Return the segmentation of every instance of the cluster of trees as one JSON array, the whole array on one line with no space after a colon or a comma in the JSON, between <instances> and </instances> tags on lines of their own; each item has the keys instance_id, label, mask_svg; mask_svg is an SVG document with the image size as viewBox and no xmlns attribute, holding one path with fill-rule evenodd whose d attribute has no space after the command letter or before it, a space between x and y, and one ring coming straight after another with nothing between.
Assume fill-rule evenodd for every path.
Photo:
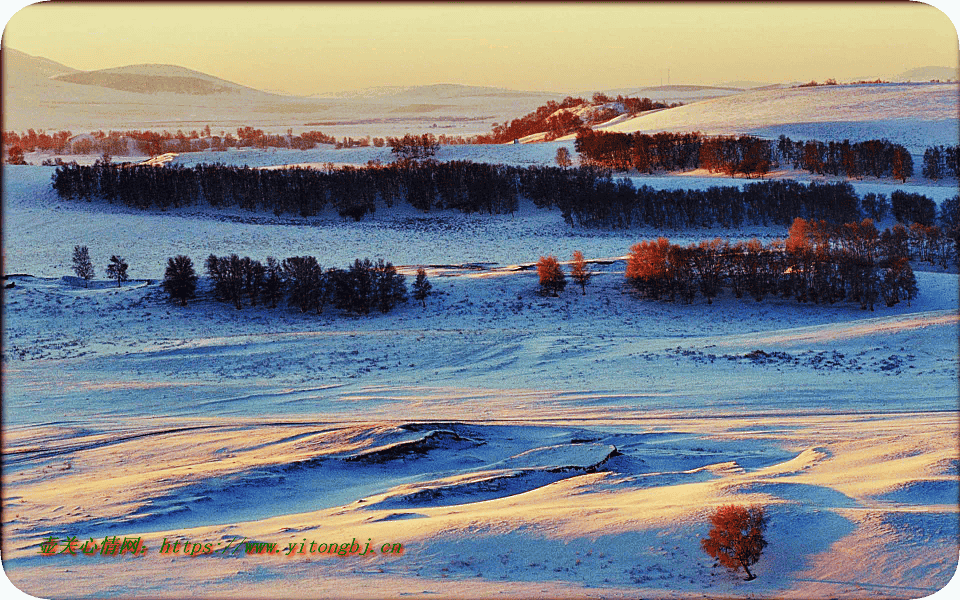
<instances>
[{"instance_id":1,"label":"cluster of trees","mask_svg":"<svg viewBox=\"0 0 960 600\"><path fill-rule=\"evenodd\" d=\"M433 134L425 134L418 136L407 134L400 138L388 137L387 141L391 148L391 152L401 161L421 160L434 157L439 147L439 143Z\"/></svg>"},{"instance_id":2,"label":"cluster of trees","mask_svg":"<svg viewBox=\"0 0 960 600\"><path fill-rule=\"evenodd\" d=\"M923 156L922 169L923 176L930 179L937 180L948 177L956 178L960 177L960 146L934 146L926 149Z\"/></svg>"},{"instance_id":3,"label":"cluster of trees","mask_svg":"<svg viewBox=\"0 0 960 600\"><path fill-rule=\"evenodd\" d=\"M608 120L621 114L636 114L646 111L679 106L679 103L669 104L653 101L649 98L632 98L619 95L615 98L597 91L590 101L580 97L569 96L558 102L550 101L524 116L501 124L495 122L491 134L477 137L475 143L507 143L532 134L546 132L548 141L585 129L590 125ZM593 111L583 111L586 117L586 121L569 110L582 107L594 107Z\"/></svg>"},{"instance_id":4,"label":"cluster of trees","mask_svg":"<svg viewBox=\"0 0 960 600\"><path fill-rule=\"evenodd\" d=\"M820 84L816 80L812 80L809 82L792 86L798 88L803 88L825 86L837 85L836 79L832 78L828 78L824 83Z\"/></svg>"},{"instance_id":5,"label":"cluster of trees","mask_svg":"<svg viewBox=\"0 0 960 600\"><path fill-rule=\"evenodd\" d=\"M690 170L697 168L700 162L699 153L703 138L699 133L680 134L676 133L661 133L650 135L639 133L630 134L599 132L591 130L585 130L578 133L575 143L575 149L580 156L581 164L597 165L617 170L635 169L642 172Z\"/></svg>"},{"instance_id":6,"label":"cluster of trees","mask_svg":"<svg viewBox=\"0 0 960 600\"><path fill-rule=\"evenodd\" d=\"M325 306L329 305L352 314L369 314L374 308L385 314L401 303L406 302L408 297L405 279L390 262L357 259L345 269L333 268L324 269L314 256L295 256L278 261L270 256L264 262L232 254L228 256L211 255L205 260L205 270L213 284L213 292L216 299L231 304L239 310L247 303L252 306L263 305L274 309L283 299L303 312L314 312L321 314ZM195 296L198 279L191 258L181 255L168 259L163 285L171 298L185 305L187 300ZM431 286L422 267L417 273L417 279L413 287L413 297L424 304L431 291Z\"/></svg>"},{"instance_id":7,"label":"cluster of trees","mask_svg":"<svg viewBox=\"0 0 960 600\"><path fill-rule=\"evenodd\" d=\"M315 312L319 315L327 304L353 314L369 314L373 307L385 314L398 304L407 300L405 279L392 264L381 259L375 263L367 259L358 259L346 269L332 268L324 269L314 256L295 256L278 261L269 256L265 263L235 254L219 257L211 254L205 261L206 272L213 282L215 298L232 304L239 310L246 299L254 307L258 302L274 308L285 296L291 306L295 306L302 312Z\"/></svg>"},{"instance_id":8,"label":"cluster of trees","mask_svg":"<svg viewBox=\"0 0 960 600\"><path fill-rule=\"evenodd\" d=\"M675 133L663 132L651 135L638 132L632 134L584 130L578 133L575 145L582 164L598 165L617 170L633 169L640 172L679 171L703 168L733 176L739 174L762 177L774 167L788 165L817 174L843 175L852 178L861 178L866 175L877 177L891 177L903 181L913 175L913 160L907 149L886 139L851 143L848 139L842 142L796 141L781 135L776 143L751 136L725 136L707 137L696 133ZM944 150L938 150L944 164L957 155ZM942 168L936 173L947 173L948 169Z\"/></svg>"},{"instance_id":9,"label":"cluster of trees","mask_svg":"<svg viewBox=\"0 0 960 600\"><path fill-rule=\"evenodd\" d=\"M724 287L730 288L737 299L748 295L759 302L767 296L794 297L800 302L829 303L840 301L858 302L862 308L871 310L880 299L888 306L915 298L918 290L915 277L909 263L909 250L899 237L902 233L887 229L881 234L870 219L837 226L825 222L798 218L794 222L785 241L778 240L765 245L756 240L732 244L720 238L686 246L673 245L665 238L642 242L631 247L625 275L629 283L644 297L674 301L692 302L699 292L710 303Z\"/></svg>"}]
</instances>

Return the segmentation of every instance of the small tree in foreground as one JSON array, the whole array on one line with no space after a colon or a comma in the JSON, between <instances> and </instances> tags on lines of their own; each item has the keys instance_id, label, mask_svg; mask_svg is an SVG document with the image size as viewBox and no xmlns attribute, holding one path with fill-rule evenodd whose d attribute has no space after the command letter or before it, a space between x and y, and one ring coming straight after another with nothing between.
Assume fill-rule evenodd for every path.
<instances>
[{"instance_id":1,"label":"small tree in foreground","mask_svg":"<svg viewBox=\"0 0 960 600\"><path fill-rule=\"evenodd\" d=\"M418 268L416 280L413 285L413 298L422 302L423 307L425 307L425 300L430 294L433 285L428 281L426 273L423 268Z\"/></svg>"},{"instance_id":2,"label":"small tree in foreground","mask_svg":"<svg viewBox=\"0 0 960 600\"><path fill-rule=\"evenodd\" d=\"M567 283L565 275L556 257L552 256L542 256L537 263L537 267L541 289L542 293L550 293L554 296L558 296L561 291L565 288Z\"/></svg>"},{"instance_id":3,"label":"small tree in foreground","mask_svg":"<svg viewBox=\"0 0 960 600\"><path fill-rule=\"evenodd\" d=\"M582 252L576 250L573 254L573 260L571 266L571 277L576 284L580 285L584 296L585 294L585 287L592 277L592 273L587 269L587 265Z\"/></svg>"},{"instance_id":4,"label":"small tree in foreground","mask_svg":"<svg viewBox=\"0 0 960 600\"><path fill-rule=\"evenodd\" d=\"M164 289L172 299L180 301L181 305L186 306L187 300L194 297L197 283L197 276L191 259L183 254L169 258L162 285Z\"/></svg>"},{"instance_id":5,"label":"small tree in foreground","mask_svg":"<svg viewBox=\"0 0 960 600\"><path fill-rule=\"evenodd\" d=\"M566 168L572 166L572 161L571 156L569 150L565 147L560 146L557 151L555 159L557 165L562 168Z\"/></svg>"},{"instance_id":6,"label":"small tree in foreground","mask_svg":"<svg viewBox=\"0 0 960 600\"><path fill-rule=\"evenodd\" d=\"M73 269L77 276L85 280L85 284L88 288L88 283L94 276L95 272L87 247L77 245L74 249L72 259L73 265Z\"/></svg>"},{"instance_id":7,"label":"small tree in foreground","mask_svg":"<svg viewBox=\"0 0 960 600\"><path fill-rule=\"evenodd\" d=\"M717 559L719 563L735 571L742 567L747 575L747 582L756 578L750 571L748 566L754 564L759 560L762 550L767 544L763 536L767 521L763 508L759 506L746 507L734 505L726 505L718 508L710 518L712 527L707 538L701 539L701 545L706 553Z\"/></svg>"},{"instance_id":8,"label":"small tree in foreground","mask_svg":"<svg viewBox=\"0 0 960 600\"><path fill-rule=\"evenodd\" d=\"M128 265L124 260L124 259L115 255L112 255L106 270L108 276L112 279L116 279L119 287L120 287L122 281L127 281L128 277L127 273Z\"/></svg>"}]
</instances>

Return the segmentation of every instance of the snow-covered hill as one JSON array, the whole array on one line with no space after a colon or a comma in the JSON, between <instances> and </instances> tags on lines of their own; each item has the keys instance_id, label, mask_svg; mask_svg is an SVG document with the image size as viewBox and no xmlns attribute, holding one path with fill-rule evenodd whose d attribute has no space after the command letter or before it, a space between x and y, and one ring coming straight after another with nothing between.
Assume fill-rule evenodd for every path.
<instances>
[{"instance_id":1,"label":"snow-covered hill","mask_svg":"<svg viewBox=\"0 0 960 600\"><path fill-rule=\"evenodd\" d=\"M600 129L619 132L698 131L707 134L753 134L768 137L776 137L783 134L795 139L811 138L840 140L845 139L857 140L886 138L903 144L915 152L934 144L956 145L958 137L958 84L911 84L841 85L756 91L704 101L644 115Z\"/></svg>"}]
</instances>

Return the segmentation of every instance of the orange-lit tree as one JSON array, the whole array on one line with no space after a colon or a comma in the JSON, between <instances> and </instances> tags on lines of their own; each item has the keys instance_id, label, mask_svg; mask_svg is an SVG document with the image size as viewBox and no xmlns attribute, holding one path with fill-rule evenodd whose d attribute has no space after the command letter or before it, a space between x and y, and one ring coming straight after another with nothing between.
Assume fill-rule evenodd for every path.
<instances>
[{"instance_id":1,"label":"orange-lit tree","mask_svg":"<svg viewBox=\"0 0 960 600\"><path fill-rule=\"evenodd\" d=\"M759 506L750 506L726 505L718 508L710 518L712 528L707 537L700 541L705 552L718 560L720 564L735 571L742 567L746 573L748 581L756 578L750 571L749 566L758 562L762 551L767 545L764 535L767 521L763 508Z\"/></svg>"},{"instance_id":2,"label":"orange-lit tree","mask_svg":"<svg viewBox=\"0 0 960 600\"><path fill-rule=\"evenodd\" d=\"M565 275L556 257L552 256L542 256L538 262L537 267L541 289L544 294L549 293L556 297L565 288L567 283Z\"/></svg>"}]
</instances>

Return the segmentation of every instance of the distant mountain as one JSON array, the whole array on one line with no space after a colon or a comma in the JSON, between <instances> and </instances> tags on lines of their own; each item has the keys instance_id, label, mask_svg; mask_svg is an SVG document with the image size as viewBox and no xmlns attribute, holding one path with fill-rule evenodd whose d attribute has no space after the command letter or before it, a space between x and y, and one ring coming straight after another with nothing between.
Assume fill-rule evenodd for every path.
<instances>
[{"instance_id":1,"label":"distant mountain","mask_svg":"<svg viewBox=\"0 0 960 600\"><path fill-rule=\"evenodd\" d=\"M906 82L910 81L917 82L927 82L933 80L947 81L949 80L956 81L960 78L960 74L957 67L928 66L911 69L889 79L894 82Z\"/></svg>"},{"instance_id":2,"label":"distant mountain","mask_svg":"<svg viewBox=\"0 0 960 600\"><path fill-rule=\"evenodd\" d=\"M420 101L424 99L431 99L435 100L486 97L513 98L555 98L563 96L555 92L515 90L504 88L455 84L432 84L419 86L382 86L338 92L315 94L309 97L318 98L381 100L390 99L408 102Z\"/></svg>"},{"instance_id":3,"label":"distant mountain","mask_svg":"<svg viewBox=\"0 0 960 600\"><path fill-rule=\"evenodd\" d=\"M522 115L551 99L560 100L562 94L454 84L376 88L310 97L300 97L266 92L176 65L142 64L82 72L57 62L3 47L3 128L10 130L40 129L82 131L137 129L199 129L207 125L224 130L248 125L279 133L288 129L323 126L326 133L359 137L366 135L400 135L430 128L449 135L470 135L489 131L493 123Z\"/></svg>"},{"instance_id":4,"label":"distant mountain","mask_svg":"<svg viewBox=\"0 0 960 600\"><path fill-rule=\"evenodd\" d=\"M746 90L766 87L772 85L777 85L767 81L738 80L736 81L728 81L715 84L719 87L724 88L733 88Z\"/></svg>"},{"instance_id":5,"label":"distant mountain","mask_svg":"<svg viewBox=\"0 0 960 600\"><path fill-rule=\"evenodd\" d=\"M199 72L179 66L159 64L142 64L91 71L77 71L56 75L54 79L65 82L144 94L169 93L198 95L251 93L256 94L273 95Z\"/></svg>"}]
</instances>

